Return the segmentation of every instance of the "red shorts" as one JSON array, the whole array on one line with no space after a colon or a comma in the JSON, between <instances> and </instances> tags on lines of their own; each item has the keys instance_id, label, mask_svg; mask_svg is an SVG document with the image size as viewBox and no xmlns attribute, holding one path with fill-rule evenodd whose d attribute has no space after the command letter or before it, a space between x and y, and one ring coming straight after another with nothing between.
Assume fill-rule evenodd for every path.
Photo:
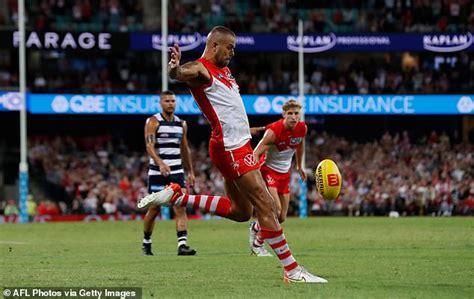
<instances>
[{"instance_id":1,"label":"red shorts","mask_svg":"<svg viewBox=\"0 0 474 299\"><path fill-rule=\"evenodd\" d=\"M226 151L222 143L214 141L211 138L209 145L209 152L211 161L219 170L226 179L235 179L250 171L258 169L260 167L255 158L250 142L239 148L230 151Z\"/></svg>"},{"instance_id":2,"label":"red shorts","mask_svg":"<svg viewBox=\"0 0 474 299\"><path fill-rule=\"evenodd\" d=\"M265 165L261 165L261 172L267 186L276 188L278 193L281 194L289 194L290 172L285 173L281 173L274 170Z\"/></svg>"}]
</instances>

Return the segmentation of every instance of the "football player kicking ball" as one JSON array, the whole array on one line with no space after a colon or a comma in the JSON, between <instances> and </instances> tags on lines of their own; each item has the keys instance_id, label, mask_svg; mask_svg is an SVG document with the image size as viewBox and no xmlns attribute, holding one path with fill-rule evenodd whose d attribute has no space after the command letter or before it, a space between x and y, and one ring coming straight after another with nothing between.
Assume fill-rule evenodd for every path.
<instances>
[{"instance_id":1,"label":"football player kicking ball","mask_svg":"<svg viewBox=\"0 0 474 299\"><path fill-rule=\"evenodd\" d=\"M284 282L327 283L325 279L314 275L310 273L297 263L291 252L277 218L274 202L266 187L250 144L250 131L248 119L239 91L239 87L227 66L234 55L236 44L236 34L226 27L218 26L212 29L207 37L206 45L202 58L180 65L181 53L179 46L175 45L171 50L171 57L168 67L168 72L171 78L181 81L187 84L200 109L210 123L212 131L209 146L209 153L212 162L224 176L226 196L193 195L183 194L179 185L171 184L162 191L150 194L139 201L138 207L142 208L154 205L167 205L192 207L239 222L248 221L255 209L260 228L261 237L268 243L278 257L284 269Z\"/></svg>"},{"instance_id":2,"label":"football player kicking ball","mask_svg":"<svg viewBox=\"0 0 474 299\"><path fill-rule=\"evenodd\" d=\"M283 118L266 126L264 136L255 149L254 152L256 159L262 161L261 171L263 178L274 201L279 223L283 223L285 221L288 209L290 193L289 187L291 174L290 170L293 155L296 153L296 168L301 178L305 181L306 175L301 166L304 148L304 142L307 131L307 127L303 121L300 121L301 106L296 100L288 100L282 107L283 113ZM249 240L252 254L258 256L272 256L263 246L264 241L260 233L260 227L258 221L251 223L249 230L250 234Z\"/></svg>"}]
</instances>

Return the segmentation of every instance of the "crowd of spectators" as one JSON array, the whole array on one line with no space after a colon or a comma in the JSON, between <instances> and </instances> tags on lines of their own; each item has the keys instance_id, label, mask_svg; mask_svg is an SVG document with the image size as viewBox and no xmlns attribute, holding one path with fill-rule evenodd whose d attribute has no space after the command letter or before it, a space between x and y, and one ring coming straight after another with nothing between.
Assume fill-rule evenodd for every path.
<instances>
[{"instance_id":1,"label":"crowd of spectators","mask_svg":"<svg viewBox=\"0 0 474 299\"><path fill-rule=\"evenodd\" d=\"M468 93L474 89L474 80L470 74L474 69L474 60L470 54L462 53L454 58L448 63L436 63L435 55L414 55L406 53L403 54L369 55L361 55L357 57L348 57L341 54L328 57L308 57L305 63L305 77L304 90L305 94L399 94ZM298 76L296 71L298 67L293 57L284 55L273 57L260 57L252 59L245 55L244 58L236 58L236 63L232 67L242 94L298 94Z\"/></svg>"},{"instance_id":2,"label":"crowd of spectators","mask_svg":"<svg viewBox=\"0 0 474 299\"><path fill-rule=\"evenodd\" d=\"M312 131L307 152L308 165L315 165L324 158L330 158L338 162L343 176L343 186L341 194L337 200L332 202L325 202L315 195L308 196L314 200L310 211L315 214L366 215L386 215L391 211L396 211L401 215L433 215L472 214L474 206L474 153L472 144L453 144L446 134L438 135L435 131L415 143L406 131L392 135L386 132L379 140L365 143L349 142L344 139L324 133L318 134Z\"/></svg>"},{"instance_id":3,"label":"crowd of spectators","mask_svg":"<svg viewBox=\"0 0 474 299\"><path fill-rule=\"evenodd\" d=\"M346 32L350 31L373 32L386 32L473 31L474 27L474 7L469 0L417 0L413 1L397 0L377 0L363 1L359 0L339 1L304 1L306 8L299 12L285 0L269 1L270 0L250 1L216 0L208 2L193 0L173 1L171 8L171 15L178 17L171 19L169 25L172 31L179 32L207 31L215 25L222 24L241 32L297 32L297 19L301 16L305 21L305 32Z\"/></svg>"},{"instance_id":4,"label":"crowd of spectators","mask_svg":"<svg viewBox=\"0 0 474 299\"><path fill-rule=\"evenodd\" d=\"M305 68L305 93L324 94L335 94L468 93L474 89L474 60L471 53L462 52L455 54L438 55L444 62L440 68L433 53L410 54L406 53L362 54L355 58L346 53L334 54L325 58L324 54L306 55ZM474 32L474 4L467 0L371 0L367 1L350 0L346 1L302 1L308 3L313 2L312 8L303 10L302 15L305 20L305 32L418 32L429 31ZM103 52L86 55L79 53L36 51L35 55L29 55L28 86L34 92L85 93L153 93L160 89L161 65L159 53L150 52L108 53ZM158 24L156 15L145 12L144 8L157 7L157 2L145 0L32 0L27 3L28 28L39 30L106 31L125 31L162 30L158 28L144 28L145 23ZM287 32L296 30L297 16L295 8L289 7L286 0L268 1L213 0L209 1L180 0L169 2L169 32L206 32L215 25L226 25L238 32ZM298 90L296 55L272 53L239 53L231 66L243 94L296 94ZM15 54L7 50L0 50L0 89L15 89L18 85L18 65ZM17 0L0 0L0 8L3 1L7 11L0 14L0 25L13 24L17 19ZM187 91L185 86L171 83L177 91ZM145 17L153 18L154 22L146 22Z\"/></svg>"},{"instance_id":5,"label":"crowd of spectators","mask_svg":"<svg viewBox=\"0 0 474 299\"><path fill-rule=\"evenodd\" d=\"M308 210L311 215L348 215L352 216L385 215L395 211L400 215L425 215L442 216L474 214L474 150L472 145L451 143L447 135L434 133L418 141L411 141L407 132L393 134L386 133L378 140L362 143L354 142L323 132L310 131L307 141L306 163L308 176ZM143 152L131 152L124 142L116 142L109 136L89 138L58 138L43 137L29 140L29 158L33 180L41 183L49 198L36 198L42 208L41 213L70 214L121 214L139 213L136 208L136 201L146 194L148 157ZM196 175L196 185L188 191L198 194L224 194L223 178L209 160L206 143L191 148ZM343 177L343 189L336 201L325 201L317 193L314 187L313 169L323 158L330 158L338 163ZM293 172L291 182L291 198L289 215L297 215L300 184L297 174Z\"/></svg>"},{"instance_id":6,"label":"crowd of spectators","mask_svg":"<svg viewBox=\"0 0 474 299\"><path fill-rule=\"evenodd\" d=\"M317 58L309 56L305 63L305 81L304 88L306 94L450 94L470 93L474 88L474 58L472 53L463 52L449 57L437 56L433 54L390 54L362 55L355 57L344 54L335 54L330 57L322 56ZM40 68L30 71L28 78L28 84L33 92L40 93L121 93L134 94L153 93L160 89L161 66L153 54L129 53L123 57L110 56L81 58L77 57L64 57L54 60L45 58ZM298 94L298 82L296 57L289 54L276 54L270 55L239 53L230 66L240 87L241 94ZM0 52L0 88L12 88L18 84L18 76L9 53ZM171 81L170 86L176 93L188 93L186 85Z\"/></svg>"},{"instance_id":7,"label":"crowd of spectators","mask_svg":"<svg viewBox=\"0 0 474 299\"><path fill-rule=\"evenodd\" d=\"M98 1L84 0L32 0L27 2L25 14L26 20L26 25L30 30L45 31L89 31L98 32L102 31L117 32L139 31L143 29L143 1L137 0L102 0ZM0 21L0 26L4 25L8 25L12 26L16 24L18 19L18 7L17 0L1 0L7 2L7 20Z\"/></svg>"},{"instance_id":8,"label":"crowd of spectators","mask_svg":"<svg viewBox=\"0 0 474 299\"><path fill-rule=\"evenodd\" d=\"M171 32L205 32L216 25L225 25L239 32L296 32L297 17L301 16L305 21L305 32L345 32L349 31L374 32L385 32L474 31L474 5L468 0L374 0L364 1L360 0L338 1L304 1L308 7L300 12L286 0L269 1L219 0L204 1L192 0L169 1L169 27ZM153 0L103 0L99 1L81 0L30 0L27 9L28 25L38 30L66 30L99 31L103 30L114 31L134 31L143 29L143 25L146 21L143 7L154 7ZM0 25L13 25L17 19L17 0L2 0L7 2L8 11L6 15L0 14ZM146 30L160 30L160 22L152 21ZM156 19L161 16L150 15L147 17Z\"/></svg>"}]
</instances>

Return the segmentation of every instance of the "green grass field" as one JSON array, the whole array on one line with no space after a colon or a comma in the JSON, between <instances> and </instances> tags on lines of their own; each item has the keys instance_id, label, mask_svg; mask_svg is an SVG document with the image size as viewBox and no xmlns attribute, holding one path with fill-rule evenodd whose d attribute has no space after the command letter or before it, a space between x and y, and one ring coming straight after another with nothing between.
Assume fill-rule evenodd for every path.
<instances>
[{"instance_id":1,"label":"green grass field","mask_svg":"<svg viewBox=\"0 0 474 299\"><path fill-rule=\"evenodd\" d=\"M153 236L155 257L141 256L142 222L64 223L36 224L0 224L0 287L8 286L53 287L143 287L143 298L218 298L222 297L241 298L434 298L474 298L474 218L311 218L306 220L291 219L283 225L292 250L299 262L308 269L328 279L329 283L325 285L295 284L287 285L282 283L282 270L277 258L257 258L249 255L247 224L239 224L225 220L189 221L190 244L198 250L198 257L176 257L176 236L173 221L157 222Z\"/></svg>"}]
</instances>

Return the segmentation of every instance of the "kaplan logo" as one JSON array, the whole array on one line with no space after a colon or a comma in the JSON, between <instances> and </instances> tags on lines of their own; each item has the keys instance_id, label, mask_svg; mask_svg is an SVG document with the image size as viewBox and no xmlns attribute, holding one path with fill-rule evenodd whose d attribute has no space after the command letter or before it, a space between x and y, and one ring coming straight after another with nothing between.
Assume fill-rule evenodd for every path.
<instances>
[{"instance_id":1,"label":"kaplan logo","mask_svg":"<svg viewBox=\"0 0 474 299\"><path fill-rule=\"evenodd\" d=\"M444 35L423 35L423 45L424 49L435 52L443 52L441 53L450 52L454 52L461 51L468 48L472 45L473 41L472 33L468 33L464 34Z\"/></svg>"},{"instance_id":2,"label":"kaplan logo","mask_svg":"<svg viewBox=\"0 0 474 299\"><path fill-rule=\"evenodd\" d=\"M203 41L203 37L198 33L192 34L168 34L168 46L170 47L177 43L180 47L181 51L189 51L195 49L199 47ZM152 37L152 47L157 50L162 50L162 34L153 34Z\"/></svg>"},{"instance_id":3,"label":"kaplan logo","mask_svg":"<svg viewBox=\"0 0 474 299\"><path fill-rule=\"evenodd\" d=\"M335 46L337 41L335 34L331 33L327 35L320 35L316 36L312 35L303 35L303 53L315 53L327 51ZM299 51L300 38L298 36L290 35L287 38L287 46L289 50L297 52Z\"/></svg>"}]
</instances>

